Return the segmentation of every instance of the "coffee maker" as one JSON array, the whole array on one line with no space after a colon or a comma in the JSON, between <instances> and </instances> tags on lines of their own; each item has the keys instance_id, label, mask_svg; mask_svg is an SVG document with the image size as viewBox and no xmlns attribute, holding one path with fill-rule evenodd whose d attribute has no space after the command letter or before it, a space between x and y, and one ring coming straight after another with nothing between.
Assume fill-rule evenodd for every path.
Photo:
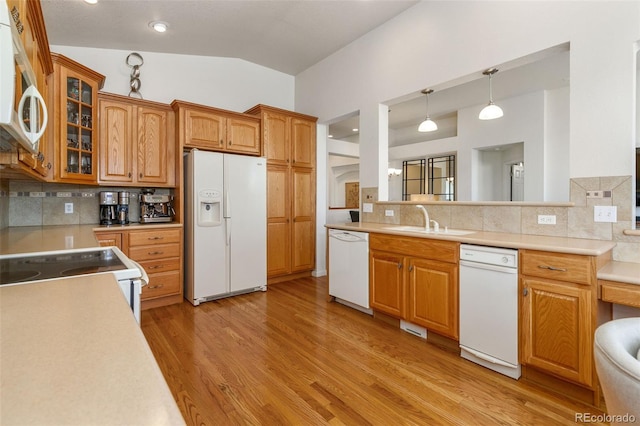
<instances>
[{"instance_id":1,"label":"coffee maker","mask_svg":"<svg viewBox=\"0 0 640 426\"><path fill-rule=\"evenodd\" d=\"M126 191L122 191L118 193L118 207L117 211L118 215L118 224L125 225L129 223L129 208L130 192Z\"/></svg>"},{"instance_id":2,"label":"coffee maker","mask_svg":"<svg viewBox=\"0 0 640 426\"><path fill-rule=\"evenodd\" d=\"M172 222L175 212L172 205L173 201L173 196L169 195L154 195L155 190L142 190L140 197L140 223Z\"/></svg>"},{"instance_id":3,"label":"coffee maker","mask_svg":"<svg viewBox=\"0 0 640 426\"><path fill-rule=\"evenodd\" d=\"M118 199L115 192L104 191L100 193L100 225L110 225L118 223L117 220Z\"/></svg>"}]
</instances>

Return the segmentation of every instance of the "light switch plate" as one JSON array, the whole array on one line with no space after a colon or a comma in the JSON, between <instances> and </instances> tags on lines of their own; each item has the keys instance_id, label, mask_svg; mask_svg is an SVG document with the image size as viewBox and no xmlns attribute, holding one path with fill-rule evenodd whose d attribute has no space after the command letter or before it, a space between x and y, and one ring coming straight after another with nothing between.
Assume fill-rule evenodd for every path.
<instances>
[{"instance_id":1,"label":"light switch plate","mask_svg":"<svg viewBox=\"0 0 640 426\"><path fill-rule=\"evenodd\" d=\"M394 216L394 211L392 210L385 210L385 216L390 217Z\"/></svg>"},{"instance_id":2,"label":"light switch plate","mask_svg":"<svg viewBox=\"0 0 640 426\"><path fill-rule=\"evenodd\" d=\"M64 203L65 210L65 214L72 214L74 209L72 208L74 207L73 203Z\"/></svg>"},{"instance_id":3,"label":"light switch plate","mask_svg":"<svg viewBox=\"0 0 640 426\"><path fill-rule=\"evenodd\" d=\"M368 213L372 213L373 211L373 203L363 203L363 212Z\"/></svg>"},{"instance_id":4,"label":"light switch plate","mask_svg":"<svg viewBox=\"0 0 640 426\"><path fill-rule=\"evenodd\" d=\"M613 223L617 222L617 206L594 206L594 222L613 222Z\"/></svg>"}]
</instances>

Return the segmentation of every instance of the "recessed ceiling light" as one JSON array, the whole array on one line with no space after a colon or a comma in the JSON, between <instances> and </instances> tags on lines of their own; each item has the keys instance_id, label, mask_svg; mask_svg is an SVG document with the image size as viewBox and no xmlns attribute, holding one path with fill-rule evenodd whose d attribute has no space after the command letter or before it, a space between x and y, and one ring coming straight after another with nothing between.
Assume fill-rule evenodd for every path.
<instances>
[{"instance_id":1,"label":"recessed ceiling light","mask_svg":"<svg viewBox=\"0 0 640 426\"><path fill-rule=\"evenodd\" d=\"M328 135L329 138L333 138L333 135L331 134Z\"/></svg>"},{"instance_id":2,"label":"recessed ceiling light","mask_svg":"<svg viewBox=\"0 0 640 426\"><path fill-rule=\"evenodd\" d=\"M93 5L98 3L98 0L84 0L85 2L85 3Z\"/></svg>"},{"instance_id":3,"label":"recessed ceiling light","mask_svg":"<svg viewBox=\"0 0 640 426\"><path fill-rule=\"evenodd\" d=\"M357 132L360 130L357 128L353 128L352 131Z\"/></svg>"},{"instance_id":4,"label":"recessed ceiling light","mask_svg":"<svg viewBox=\"0 0 640 426\"><path fill-rule=\"evenodd\" d=\"M163 21L153 21L149 23L149 27L156 31L156 32L163 33L167 31L169 24Z\"/></svg>"}]
</instances>

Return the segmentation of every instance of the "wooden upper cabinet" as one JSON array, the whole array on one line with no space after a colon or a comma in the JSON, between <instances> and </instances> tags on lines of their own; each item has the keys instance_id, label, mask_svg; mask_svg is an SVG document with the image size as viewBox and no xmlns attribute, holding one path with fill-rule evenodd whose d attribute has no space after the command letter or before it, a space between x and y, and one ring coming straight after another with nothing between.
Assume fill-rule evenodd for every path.
<instances>
[{"instance_id":1,"label":"wooden upper cabinet","mask_svg":"<svg viewBox=\"0 0 640 426\"><path fill-rule=\"evenodd\" d=\"M290 143L290 124L291 118L283 114L268 111L264 113L263 124L263 139L265 155L270 164L288 164L290 161L289 149Z\"/></svg>"},{"instance_id":2,"label":"wooden upper cabinet","mask_svg":"<svg viewBox=\"0 0 640 426\"><path fill-rule=\"evenodd\" d=\"M52 107L56 114L49 113L53 118L50 124L54 126L54 137L55 153L54 180L67 183L82 183L89 184L96 183L98 179L97 166L98 138L98 126L97 93L104 83L104 76L78 63L58 54L52 54L54 66L54 103Z\"/></svg>"},{"instance_id":3,"label":"wooden upper cabinet","mask_svg":"<svg viewBox=\"0 0 640 426\"><path fill-rule=\"evenodd\" d=\"M166 108L156 108L148 106L139 106L137 112L137 181L141 183L174 185L175 181L174 167L175 159L175 145L173 137L173 131L168 130L173 128L173 112Z\"/></svg>"},{"instance_id":4,"label":"wooden upper cabinet","mask_svg":"<svg viewBox=\"0 0 640 426\"><path fill-rule=\"evenodd\" d=\"M182 148L194 148L243 154L256 155L261 155L260 132L260 120L256 117L182 101L173 101L172 106L178 117L178 135Z\"/></svg>"},{"instance_id":5,"label":"wooden upper cabinet","mask_svg":"<svg viewBox=\"0 0 640 426\"><path fill-rule=\"evenodd\" d=\"M314 168L316 161L315 157L316 137L316 122L297 118L292 118L291 123L291 133L292 159L293 165L297 167L307 167Z\"/></svg>"},{"instance_id":6,"label":"wooden upper cabinet","mask_svg":"<svg viewBox=\"0 0 640 426\"><path fill-rule=\"evenodd\" d=\"M226 121L224 117L216 114L187 109L184 113L184 120L180 120L179 126L184 126L182 130L184 135L184 146L188 147L215 150L224 148L225 125Z\"/></svg>"},{"instance_id":7,"label":"wooden upper cabinet","mask_svg":"<svg viewBox=\"0 0 640 426\"><path fill-rule=\"evenodd\" d=\"M250 121L245 119L229 118L228 117L226 126L227 140L227 150L239 153L258 154L260 153L260 123L257 121Z\"/></svg>"},{"instance_id":8,"label":"wooden upper cabinet","mask_svg":"<svg viewBox=\"0 0 640 426\"><path fill-rule=\"evenodd\" d=\"M174 114L168 105L145 101L112 94L99 93L100 145L100 182L117 183L127 185L149 185L172 188L175 184L175 161Z\"/></svg>"},{"instance_id":9,"label":"wooden upper cabinet","mask_svg":"<svg viewBox=\"0 0 640 426\"><path fill-rule=\"evenodd\" d=\"M101 140L99 152L100 172L100 181L119 182L125 182L130 183L134 181L133 157L134 136L133 131L134 108L132 104L119 101L113 101L106 99L99 99L100 135Z\"/></svg>"}]
</instances>

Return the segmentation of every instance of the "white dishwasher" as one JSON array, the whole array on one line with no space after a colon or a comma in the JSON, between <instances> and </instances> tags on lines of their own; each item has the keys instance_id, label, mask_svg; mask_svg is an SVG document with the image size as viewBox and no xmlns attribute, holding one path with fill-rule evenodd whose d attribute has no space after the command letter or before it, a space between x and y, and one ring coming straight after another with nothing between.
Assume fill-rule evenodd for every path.
<instances>
[{"instance_id":1,"label":"white dishwasher","mask_svg":"<svg viewBox=\"0 0 640 426\"><path fill-rule=\"evenodd\" d=\"M461 357L515 379L520 378L521 372L518 356L518 256L517 250L461 244L460 249L460 295L460 339Z\"/></svg>"},{"instance_id":2,"label":"white dishwasher","mask_svg":"<svg viewBox=\"0 0 640 426\"><path fill-rule=\"evenodd\" d=\"M370 314L372 313L369 304L369 281L368 277L369 263L369 234L365 232L359 232L329 229L329 294L337 299L336 301L351 307Z\"/></svg>"}]
</instances>

